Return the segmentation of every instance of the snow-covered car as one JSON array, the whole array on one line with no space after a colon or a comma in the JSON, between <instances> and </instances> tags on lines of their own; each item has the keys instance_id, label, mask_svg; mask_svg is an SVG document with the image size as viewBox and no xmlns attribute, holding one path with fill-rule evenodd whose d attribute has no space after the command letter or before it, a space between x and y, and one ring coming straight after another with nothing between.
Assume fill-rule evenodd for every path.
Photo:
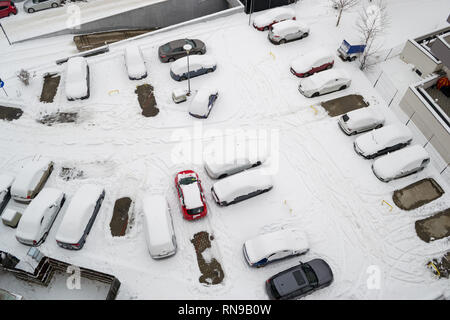
<instances>
[{"instance_id":1,"label":"snow-covered car","mask_svg":"<svg viewBox=\"0 0 450 320\"><path fill-rule=\"evenodd\" d=\"M306 253L309 249L309 244L305 233L297 229L283 229L263 234L248 240L244 243L243 248L244 257L249 265L253 267L262 267L269 263L279 260Z\"/></svg>"},{"instance_id":2,"label":"snow-covered car","mask_svg":"<svg viewBox=\"0 0 450 320\"><path fill-rule=\"evenodd\" d=\"M194 171L190 170L186 170L178 173L175 178L175 185L180 202L181 207L183 216L185 220L191 220L198 219L204 217L207 213L207 207L206 202L201 183L198 176Z\"/></svg>"},{"instance_id":3,"label":"snow-covered car","mask_svg":"<svg viewBox=\"0 0 450 320\"><path fill-rule=\"evenodd\" d=\"M199 89L192 100L189 107L189 114L194 117L199 118L208 118L209 115L218 97L218 90L214 88L209 87L205 87Z\"/></svg>"},{"instance_id":4,"label":"snow-covered car","mask_svg":"<svg viewBox=\"0 0 450 320\"><path fill-rule=\"evenodd\" d=\"M145 234L146 240L149 252L152 258L156 259L160 259L174 255L177 249L177 246L170 209L166 199L163 195L147 195L142 199L144 216Z\"/></svg>"},{"instance_id":5,"label":"snow-covered car","mask_svg":"<svg viewBox=\"0 0 450 320\"><path fill-rule=\"evenodd\" d=\"M85 99L89 98L90 94L90 84L89 67L85 58L81 57L73 57L68 59L67 65L67 69L65 85L65 89L67 100L72 101L78 99Z\"/></svg>"},{"instance_id":6,"label":"snow-covered car","mask_svg":"<svg viewBox=\"0 0 450 320\"><path fill-rule=\"evenodd\" d=\"M274 24L286 20L295 20L296 18L295 11L291 9L287 8L274 8L256 17L253 22L253 26L260 31L264 31L268 30Z\"/></svg>"},{"instance_id":7,"label":"snow-covered car","mask_svg":"<svg viewBox=\"0 0 450 320\"><path fill-rule=\"evenodd\" d=\"M383 182L388 182L392 180L410 175L423 170L430 162L430 157L427 151L421 145L414 145L383 156L375 160L372 165L372 169L376 177Z\"/></svg>"},{"instance_id":8,"label":"snow-covered car","mask_svg":"<svg viewBox=\"0 0 450 320\"><path fill-rule=\"evenodd\" d=\"M274 44L283 44L287 42L298 40L302 39L308 36L310 31L309 27L304 24L294 20L287 20L275 24L272 26L268 34L268 40Z\"/></svg>"},{"instance_id":9,"label":"snow-covered car","mask_svg":"<svg viewBox=\"0 0 450 320\"><path fill-rule=\"evenodd\" d=\"M37 11L43 10L51 8L55 8L60 7L64 0L26 0L23 5L24 11L29 13L33 13Z\"/></svg>"},{"instance_id":10,"label":"snow-covered car","mask_svg":"<svg viewBox=\"0 0 450 320\"><path fill-rule=\"evenodd\" d=\"M11 187L11 197L15 200L21 202L30 202L39 192L43 187L45 183L50 175L53 169L53 162L45 159L40 159L38 160L30 161L23 166L17 175Z\"/></svg>"},{"instance_id":11,"label":"snow-covered car","mask_svg":"<svg viewBox=\"0 0 450 320\"><path fill-rule=\"evenodd\" d=\"M188 43L192 48L190 51L190 55L197 55L206 53L206 47L205 43L198 39L177 39L179 40L174 40L167 43L159 47L158 54L160 61L164 63L168 62L172 62L187 55L187 51L183 47Z\"/></svg>"},{"instance_id":12,"label":"snow-covered car","mask_svg":"<svg viewBox=\"0 0 450 320\"><path fill-rule=\"evenodd\" d=\"M385 120L383 115L369 107L357 109L347 113L340 116L338 122L339 126L345 134L349 135L353 135L374 129L381 128L384 124Z\"/></svg>"},{"instance_id":13,"label":"snow-covered car","mask_svg":"<svg viewBox=\"0 0 450 320\"><path fill-rule=\"evenodd\" d=\"M204 161L204 166L205 170L210 177L214 179L221 179L226 177L257 166L261 165L265 160L265 156L260 155L254 158L250 159L250 157L235 157L232 159L224 159L217 156L211 155L206 155Z\"/></svg>"},{"instance_id":14,"label":"snow-covered car","mask_svg":"<svg viewBox=\"0 0 450 320\"><path fill-rule=\"evenodd\" d=\"M127 68L128 76L130 80L138 80L143 79L147 77L147 71L146 67L141 51L139 47L135 45L128 45L125 50L125 63Z\"/></svg>"},{"instance_id":15,"label":"snow-covered car","mask_svg":"<svg viewBox=\"0 0 450 320\"><path fill-rule=\"evenodd\" d=\"M328 51L319 49L321 50L314 51L297 58L292 61L290 65L290 72L298 77L307 77L315 73L332 68L334 64L334 55L330 54Z\"/></svg>"},{"instance_id":16,"label":"snow-covered car","mask_svg":"<svg viewBox=\"0 0 450 320\"><path fill-rule=\"evenodd\" d=\"M198 76L215 71L217 66L216 60L212 57L207 55L195 55L193 56L189 56L189 73L187 62L188 57L184 57L179 59L171 64L170 71L170 75L174 80L179 81L187 80L189 74L189 78L192 78Z\"/></svg>"},{"instance_id":17,"label":"snow-covered car","mask_svg":"<svg viewBox=\"0 0 450 320\"><path fill-rule=\"evenodd\" d=\"M367 159L371 159L400 149L410 144L413 138L412 134L406 125L400 124L394 124L385 126L379 129L373 130L358 137L354 142L354 150L360 155Z\"/></svg>"},{"instance_id":18,"label":"snow-covered car","mask_svg":"<svg viewBox=\"0 0 450 320\"><path fill-rule=\"evenodd\" d=\"M270 299L275 300L285 300L303 297L314 292L315 291L329 286L333 281L334 276L331 268L325 260L321 259L314 259L305 263L300 262L300 264L283 271L273 276L266 281L266 291Z\"/></svg>"},{"instance_id":19,"label":"snow-covered car","mask_svg":"<svg viewBox=\"0 0 450 320\"><path fill-rule=\"evenodd\" d=\"M79 250L83 248L87 237L93 225L102 203L105 196L105 191L101 186L90 184L86 184L79 188L71 200L65 213L56 235L56 241L59 246L65 249L74 250Z\"/></svg>"},{"instance_id":20,"label":"snow-covered car","mask_svg":"<svg viewBox=\"0 0 450 320\"><path fill-rule=\"evenodd\" d=\"M13 182L14 181L14 177L7 174L0 174L0 215L1 215L11 196L10 190Z\"/></svg>"},{"instance_id":21,"label":"snow-covered car","mask_svg":"<svg viewBox=\"0 0 450 320\"><path fill-rule=\"evenodd\" d=\"M44 242L65 200L65 194L60 190L53 188L43 188L42 190L24 211L17 228L16 235L16 239L23 244L33 246L39 246Z\"/></svg>"},{"instance_id":22,"label":"snow-covered car","mask_svg":"<svg viewBox=\"0 0 450 320\"><path fill-rule=\"evenodd\" d=\"M227 206L231 204L234 204L261 194L267 192L273 188L272 176L267 174L260 169L256 169L252 170L248 170L225 178L213 184L211 192L216 203L221 206Z\"/></svg>"},{"instance_id":23,"label":"snow-covered car","mask_svg":"<svg viewBox=\"0 0 450 320\"><path fill-rule=\"evenodd\" d=\"M343 70L335 69L331 69L313 75L307 78L301 80L298 90L305 96L308 97L317 97L317 96L345 89L349 87L351 83L351 79L349 75Z\"/></svg>"}]
</instances>

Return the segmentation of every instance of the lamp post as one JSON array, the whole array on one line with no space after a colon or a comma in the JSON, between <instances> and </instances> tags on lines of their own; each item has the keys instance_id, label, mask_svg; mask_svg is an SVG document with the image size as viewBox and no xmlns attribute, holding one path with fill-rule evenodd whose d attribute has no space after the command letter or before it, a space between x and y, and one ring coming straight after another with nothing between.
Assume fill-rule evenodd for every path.
<instances>
[{"instance_id":1,"label":"lamp post","mask_svg":"<svg viewBox=\"0 0 450 320\"><path fill-rule=\"evenodd\" d=\"M185 44L183 47L183 48L187 53L187 68L188 72L187 73L188 85L188 89L187 96L189 96L191 92L190 87L190 73L189 56L191 49L192 51L192 46L189 44Z\"/></svg>"}]
</instances>

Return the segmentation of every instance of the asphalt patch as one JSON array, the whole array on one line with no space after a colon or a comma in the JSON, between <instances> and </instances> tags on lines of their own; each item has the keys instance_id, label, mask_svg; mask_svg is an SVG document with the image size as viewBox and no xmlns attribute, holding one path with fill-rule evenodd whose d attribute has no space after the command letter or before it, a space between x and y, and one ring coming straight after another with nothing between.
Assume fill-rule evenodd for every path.
<instances>
[{"instance_id":1,"label":"asphalt patch","mask_svg":"<svg viewBox=\"0 0 450 320\"><path fill-rule=\"evenodd\" d=\"M393 200L396 205L400 208L404 210L412 210L420 207L440 197L444 194L444 191L440 185L432 178L428 178L416 182L405 187L401 189L394 191L393 196Z\"/></svg>"},{"instance_id":2,"label":"asphalt patch","mask_svg":"<svg viewBox=\"0 0 450 320\"><path fill-rule=\"evenodd\" d=\"M61 123L74 123L77 121L78 117L78 113L70 112L56 112L58 113L49 114L42 117L41 119L37 120L39 123L51 126L54 124Z\"/></svg>"},{"instance_id":3,"label":"asphalt patch","mask_svg":"<svg viewBox=\"0 0 450 320\"><path fill-rule=\"evenodd\" d=\"M431 217L421 220L417 220L415 223L415 229L417 234L420 239L428 243L428 242L445 238L450 236L450 208L445 210L437 213Z\"/></svg>"},{"instance_id":4,"label":"asphalt patch","mask_svg":"<svg viewBox=\"0 0 450 320\"><path fill-rule=\"evenodd\" d=\"M368 104L361 95L352 94L323 102L321 102L321 106L327 111L329 116L332 117L338 116L349 112L358 109L369 106Z\"/></svg>"},{"instance_id":5,"label":"asphalt patch","mask_svg":"<svg viewBox=\"0 0 450 320\"><path fill-rule=\"evenodd\" d=\"M129 212L132 201L129 197L124 197L116 200L113 211L113 215L110 223L110 227L111 233L113 237L119 237L125 235L129 219Z\"/></svg>"},{"instance_id":6,"label":"asphalt patch","mask_svg":"<svg viewBox=\"0 0 450 320\"><path fill-rule=\"evenodd\" d=\"M80 179L83 178L84 174L85 173L81 170L75 169L77 168L62 167L60 172L59 175L63 180L68 181L76 179Z\"/></svg>"},{"instance_id":7,"label":"asphalt patch","mask_svg":"<svg viewBox=\"0 0 450 320\"><path fill-rule=\"evenodd\" d=\"M18 119L22 116L23 112L21 109L12 107L0 106L0 119L10 121Z\"/></svg>"},{"instance_id":8,"label":"asphalt patch","mask_svg":"<svg viewBox=\"0 0 450 320\"><path fill-rule=\"evenodd\" d=\"M57 92L58 87L60 83L61 78L60 75L56 74L48 74L44 76L44 82L40 98L40 102L48 103L52 103Z\"/></svg>"},{"instance_id":9,"label":"asphalt patch","mask_svg":"<svg viewBox=\"0 0 450 320\"><path fill-rule=\"evenodd\" d=\"M157 106L156 100L154 94L154 87L148 84L144 84L136 87L135 93L138 95L138 100L142 110L142 115L146 117L152 117L156 116L159 112L159 109L155 107Z\"/></svg>"},{"instance_id":10,"label":"asphalt patch","mask_svg":"<svg viewBox=\"0 0 450 320\"><path fill-rule=\"evenodd\" d=\"M224 277L224 273L220 263L213 257L209 259L205 259L206 251L211 248L211 242L214 238L206 231L202 231L195 234L191 240L191 242L194 246L196 252L198 265L200 270L202 274L199 279L199 282L208 285L214 285L219 284L223 281Z\"/></svg>"}]
</instances>

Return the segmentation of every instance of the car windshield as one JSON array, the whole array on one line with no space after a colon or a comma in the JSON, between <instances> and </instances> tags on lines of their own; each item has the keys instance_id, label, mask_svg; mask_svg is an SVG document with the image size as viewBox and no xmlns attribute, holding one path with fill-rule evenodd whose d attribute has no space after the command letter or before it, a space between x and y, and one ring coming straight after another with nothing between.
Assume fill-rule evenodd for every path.
<instances>
[{"instance_id":1,"label":"car windshield","mask_svg":"<svg viewBox=\"0 0 450 320\"><path fill-rule=\"evenodd\" d=\"M181 179L179 182L180 185L188 185L192 183L194 183L198 180L194 177L188 177Z\"/></svg>"},{"instance_id":2,"label":"car windshield","mask_svg":"<svg viewBox=\"0 0 450 320\"><path fill-rule=\"evenodd\" d=\"M186 39L186 43L191 45L193 49L194 48L196 47L196 46L195 42L189 39Z\"/></svg>"},{"instance_id":3,"label":"car windshield","mask_svg":"<svg viewBox=\"0 0 450 320\"><path fill-rule=\"evenodd\" d=\"M202 212L203 212L203 207L197 207L199 208L189 209L188 208L187 212L189 215L193 215L198 214Z\"/></svg>"},{"instance_id":4,"label":"car windshield","mask_svg":"<svg viewBox=\"0 0 450 320\"><path fill-rule=\"evenodd\" d=\"M302 267L307 279L310 284L314 284L318 282L317 276L316 275L310 266L306 264L302 265Z\"/></svg>"}]
</instances>

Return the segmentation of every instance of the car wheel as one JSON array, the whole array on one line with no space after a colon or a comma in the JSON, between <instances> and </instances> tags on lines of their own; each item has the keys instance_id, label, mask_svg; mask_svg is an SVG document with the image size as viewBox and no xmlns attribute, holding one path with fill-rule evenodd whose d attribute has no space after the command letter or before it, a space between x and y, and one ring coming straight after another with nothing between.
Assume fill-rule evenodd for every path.
<instances>
[{"instance_id":1,"label":"car wheel","mask_svg":"<svg viewBox=\"0 0 450 320\"><path fill-rule=\"evenodd\" d=\"M347 88L347 85L344 85L340 87L339 90L343 90Z\"/></svg>"},{"instance_id":2,"label":"car wheel","mask_svg":"<svg viewBox=\"0 0 450 320\"><path fill-rule=\"evenodd\" d=\"M34 9L30 8L26 11L29 13L33 13L36 11Z\"/></svg>"},{"instance_id":3,"label":"car wheel","mask_svg":"<svg viewBox=\"0 0 450 320\"><path fill-rule=\"evenodd\" d=\"M256 163L252 165L252 169L254 167L260 166L258 165L261 165L261 161L257 161Z\"/></svg>"},{"instance_id":4,"label":"car wheel","mask_svg":"<svg viewBox=\"0 0 450 320\"><path fill-rule=\"evenodd\" d=\"M54 8L58 7L59 5L56 3L52 3L51 7Z\"/></svg>"},{"instance_id":5,"label":"car wheel","mask_svg":"<svg viewBox=\"0 0 450 320\"><path fill-rule=\"evenodd\" d=\"M200 51L196 52L196 55L200 55L204 54Z\"/></svg>"},{"instance_id":6,"label":"car wheel","mask_svg":"<svg viewBox=\"0 0 450 320\"><path fill-rule=\"evenodd\" d=\"M376 126L375 129L378 129L382 127L384 125L380 124Z\"/></svg>"},{"instance_id":7,"label":"car wheel","mask_svg":"<svg viewBox=\"0 0 450 320\"><path fill-rule=\"evenodd\" d=\"M281 44L285 44L286 42L286 40L284 39L282 39L278 42Z\"/></svg>"},{"instance_id":8,"label":"car wheel","mask_svg":"<svg viewBox=\"0 0 450 320\"><path fill-rule=\"evenodd\" d=\"M304 73L303 77L308 77L311 75L309 74L311 73L307 72L305 73Z\"/></svg>"},{"instance_id":9,"label":"car wheel","mask_svg":"<svg viewBox=\"0 0 450 320\"><path fill-rule=\"evenodd\" d=\"M222 179L228 176L228 174L223 174L219 176L218 179Z\"/></svg>"},{"instance_id":10,"label":"car wheel","mask_svg":"<svg viewBox=\"0 0 450 320\"><path fill-rule=\"evenodd\" d=\"M311 97L318 97L319 96L319 92L315 92L314 95L313 93Z\"/></svg>"},{"instance_id":11,"label":"car wheel","mask_svg":"<svg viewBox=\"0 0 450 320\"><path fill-rule=\"evenodd\" d=\"M350 58L350 61L354 61L358 58L355 56L354 56Z\"/></svg>"},{"instance_id":12,"label":"car wheel","mask_svg":"<svg viewBox=\"0 0 450 320\"><path fill-rule=\"evenodd\" d=\"M331 69L332 67L331 63L330 65L327 66L326 69Z\"/></svg>"},{"instance_id":13,"label":"car wheel","mask_svg":"<svg viewBox=\"0 0 450 320\"><path fill-rule=\"evenodd\" d=\"M173 62L176 60L174 58L170 58L169 57L168 62Z\"/></svg>"},{"instance_id":14,"label":"car wheel","mask_svg":"<svg viewBox=\"0 0 450 320\"><path fill-rule=\"evenodd\" d=\"M268 31L269 29L269 27L267 26L266 27L265 26L263 30L265 31Z\"/></svg>"},{"instance_id":15,"label":"car wheel","mask_svg":"<svg viewBox=\"0 0 450 320\"><path fill-rule=\"evenodd\" d=\"M308 37L309 33L304 33L302 36L302 38Z\"/></svg>"},{"instance_id":16,"label":"car wheel","mask_svg":"<svg viewBox=\"0 0 450 320\"><path fill-rule=\"evenodd\" d=\"M187 80L187 77L183 76L181 77L180 78L181 81Z\"/></svg>"},{"instance_id":17,"label":"car wheel","mask_svg":"<svg viewBox=\"0 0 450 320\"><path fill-rule=\"evenodd\" d=\"M210 73L214 71L213 69L207 69L206 73Z\"/></svg>"}]
</instances>

